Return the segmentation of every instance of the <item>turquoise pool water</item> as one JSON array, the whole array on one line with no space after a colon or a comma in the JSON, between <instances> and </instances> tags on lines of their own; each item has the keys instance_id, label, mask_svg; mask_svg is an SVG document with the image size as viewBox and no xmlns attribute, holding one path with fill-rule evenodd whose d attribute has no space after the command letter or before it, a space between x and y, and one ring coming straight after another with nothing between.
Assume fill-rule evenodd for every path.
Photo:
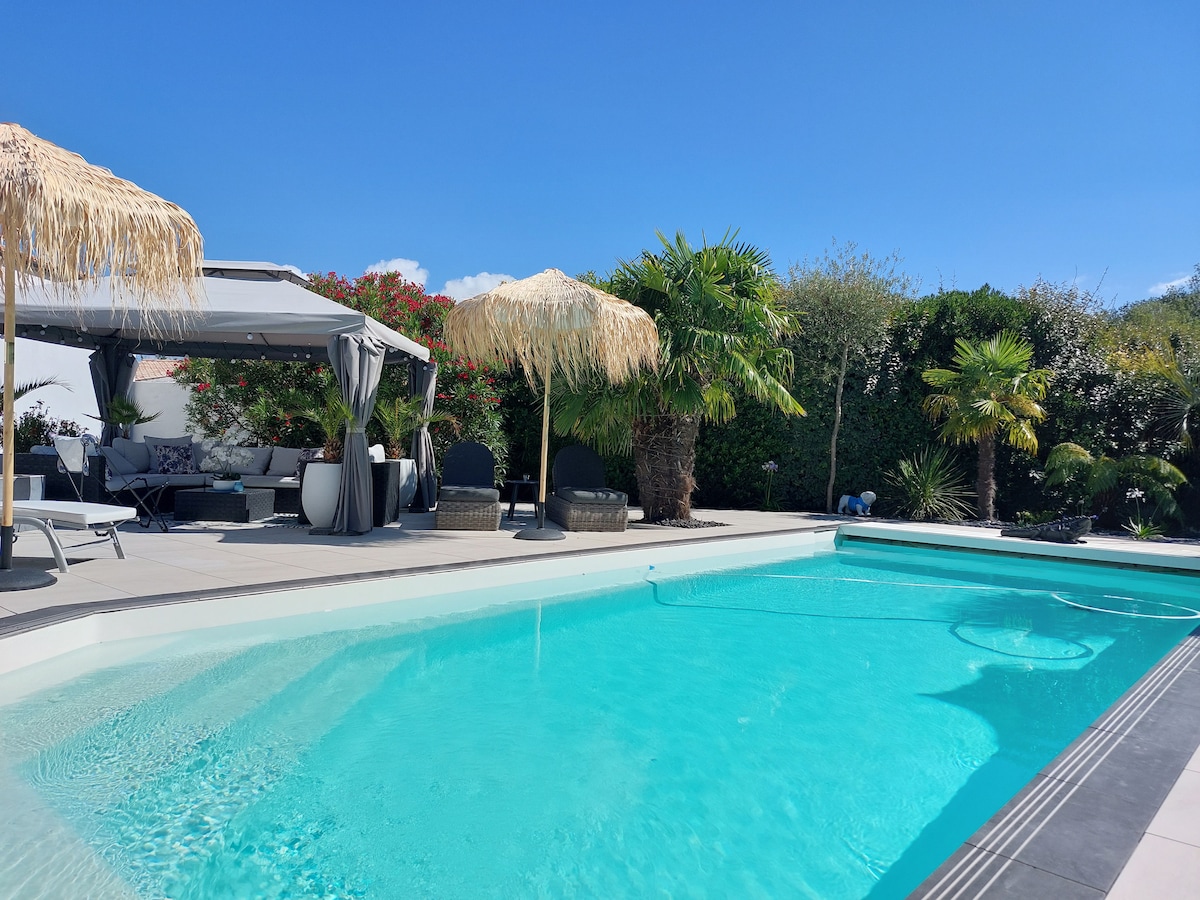
<instances>
[{"instance_id":1,"label":"turquoise pool water","mask_svg":"<svg viewBox=\"0 0 1200 900\"><path fill-rule=\"evenodd\" d=\"M55 877L68 877L83 895L188 898L690 896L857 898L903 896L1200 621L1192 617L1194 579L952 552L847 545L811 556L686 577L650 568L636 584L493 612L270 639L250 628L196 634L0 708L0 756L7 807L0 820L0 895L34 897Z\"/></svg>"}]
</instances>

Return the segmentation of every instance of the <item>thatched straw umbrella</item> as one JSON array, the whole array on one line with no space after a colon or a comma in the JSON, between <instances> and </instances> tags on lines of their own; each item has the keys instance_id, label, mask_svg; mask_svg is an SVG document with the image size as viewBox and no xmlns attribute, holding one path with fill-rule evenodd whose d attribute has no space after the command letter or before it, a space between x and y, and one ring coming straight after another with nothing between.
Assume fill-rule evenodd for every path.
<instances>
[{"instance_id":1,"label":"thatched straw umbrella","mask_svg":"<svg viewBox=\"0 0 1200 900\"><path fill-rule=\"evenodd\" d=\"M599 373L613 383L620 383L643 368L657 369L659 354L658 332L651 317L639 307L571 278L554 268L525 279L505 283L490 291L458 303L445 319L444 334L448 345L470 359L520 363L532 388L540 381L543 388L543 418L538 503L538 532L518 532L525 537L561 538L561 534L544 530L549 424L549 389L552 375L557 372L574 388L590 373Z\"/></svg>"},{"instance_id":2,"label":"thatched straw umbrella","mask_svg":"<svg viewBox=\"0 0 1200 900\"><path fill-rule=\"evenodd\" d=\"M49 573L12 570L14 447L13 397L15 333L15 294L18 281L25 287L38 277L52 284L65 305L97 279L111 274L114 280L114 295L129 299L163 326L179 321L199 301L202 288L198 276L202 258L202 237L186 211L9 122L0 124L0 239L3 243L4 313L3 468L4 499L0 521L0 590L24 589L54 583Z\"/></svg>"}]
</instances>

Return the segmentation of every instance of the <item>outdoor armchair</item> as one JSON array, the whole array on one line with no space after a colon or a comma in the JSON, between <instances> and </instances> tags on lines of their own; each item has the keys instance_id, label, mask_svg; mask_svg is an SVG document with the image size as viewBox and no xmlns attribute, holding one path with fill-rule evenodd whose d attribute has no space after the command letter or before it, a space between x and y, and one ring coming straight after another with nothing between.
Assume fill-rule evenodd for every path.
<instances>
[{"instance_id":1,"label":"outdoor armchair","mask_svg":"<svg viewBox=\"0 0 1200 900\"><path fill-rule=\"evenodd\" d=\"M495 463L493 453L481 443L466 442L453 445L447 452L443 464L442 485L439 491L435 513L435 528L446 530L498 530L501 518L500 494L495 485Z\"/></svg>"},{"instance_id":2,"label":"outdoor armchair","mask_svg":"<svg viewBox=\"0 0 1200 900\"><path fill-rule=\"evenodd\" d=\"M581 444L562 448L556 455L553 464L553 493L546 497L546 515L567 531L625 531L628 523L627 494L606 487L604 461L591 449Z\"/></svg>"}]
</instances>

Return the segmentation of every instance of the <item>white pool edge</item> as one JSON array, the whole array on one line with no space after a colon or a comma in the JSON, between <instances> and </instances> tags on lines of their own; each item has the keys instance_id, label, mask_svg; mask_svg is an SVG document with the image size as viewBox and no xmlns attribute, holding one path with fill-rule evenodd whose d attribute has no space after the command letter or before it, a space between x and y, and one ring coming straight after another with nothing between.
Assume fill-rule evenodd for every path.
<instances>
[{"instance_id":1,"label":"white pool edge","mask_svg":"<svg viewBox=\"0 0 1200 900\"><path fill-rule=\"evenodd\" d=\"M257 622L403 602L403 610L392 622L465 612L514 602L512 596L489 602L483 593L464 597L467 592L523 586L531 588L525 598L537 599L537 585L564 578L608 575L605 584L622 585L643 576L648 568L704 560L706 564L744 553L833 546L835 531L817 531L731 538L727 540L627 548L524 561L496 561L432 572L388 573L347 582L289 588L277 585L261 591L249 590L221 597L180 600L116 609L98 609L70 619L0 637L0 676L97 644Z\"/></svg>"},{"instance_id":2,"label":"white pool edge","mask_svg":"<svg viewBox=\"0 0 1200 900\"><path fill-rule=\"evenodd\" d=\"M1058 544L1001 536L997 530L971 526L929 526L916 523L872 522L856 522L840 525L837 534L844 537L948 547L961 550L971 550L1142 568L1155 568L1176 571L1182 574L1200 574L1200 549L1192 545L1128 541L1098 536L1089 536L1081 544Z\"/></svg>"}]
</instances>

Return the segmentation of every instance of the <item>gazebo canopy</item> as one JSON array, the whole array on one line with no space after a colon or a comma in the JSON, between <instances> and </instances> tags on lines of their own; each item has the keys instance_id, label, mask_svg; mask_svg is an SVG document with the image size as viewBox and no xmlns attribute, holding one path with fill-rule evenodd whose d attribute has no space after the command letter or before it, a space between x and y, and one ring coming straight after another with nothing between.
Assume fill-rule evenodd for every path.
<instances>
[{"instance_id":1,"label":"gazebo canopy","mask_svg":"<svg viewBox=\"0 0 1200 900\"><path fill-rule=\"evenodd\" d=\"M212 261L203 262L203 296L196 311L180 326L165 326L148 320L134 307L115 308L111 280L106 278L66 304L49 283L37 282L17 292L16 336L93 350L108 347L129 353L216 358L329 361L329 339L341 335L362 335L386 347L386 362L428 361L429 350L364 314L327 299L306 288L308 281L294 268L269 263Z\"/></svg>"},{"instance_id":2,"label":"gazebo canopy","mask_svg":"<svg viewBox=\"0 0 1200 900\"><path fill-rule=\"evenodd\" d=\"M204 295L186 318L167 325L151 304L147 314L113 294L114 280L106 277L66 299L54 283L31 278L17 293L15 336L91 350L90 365L100 418L104 418L114 397L125 394L132 380L136 355L190 356L202 358L332 362L344 399L355 404L355 421L349 429L334 533L361 533L371 529L371 484L364 428L373 408L383 363L408 363L411 393L431 397L437 374L428 349L366 315L309 291L307 281L295 268L260 262L205 261L202 265ZM419 453L414 458L425 479L432 479L433 460ZM106 424L102 440L106 444L112 441L113 428Z\"/></svg>"}]
</instances>

